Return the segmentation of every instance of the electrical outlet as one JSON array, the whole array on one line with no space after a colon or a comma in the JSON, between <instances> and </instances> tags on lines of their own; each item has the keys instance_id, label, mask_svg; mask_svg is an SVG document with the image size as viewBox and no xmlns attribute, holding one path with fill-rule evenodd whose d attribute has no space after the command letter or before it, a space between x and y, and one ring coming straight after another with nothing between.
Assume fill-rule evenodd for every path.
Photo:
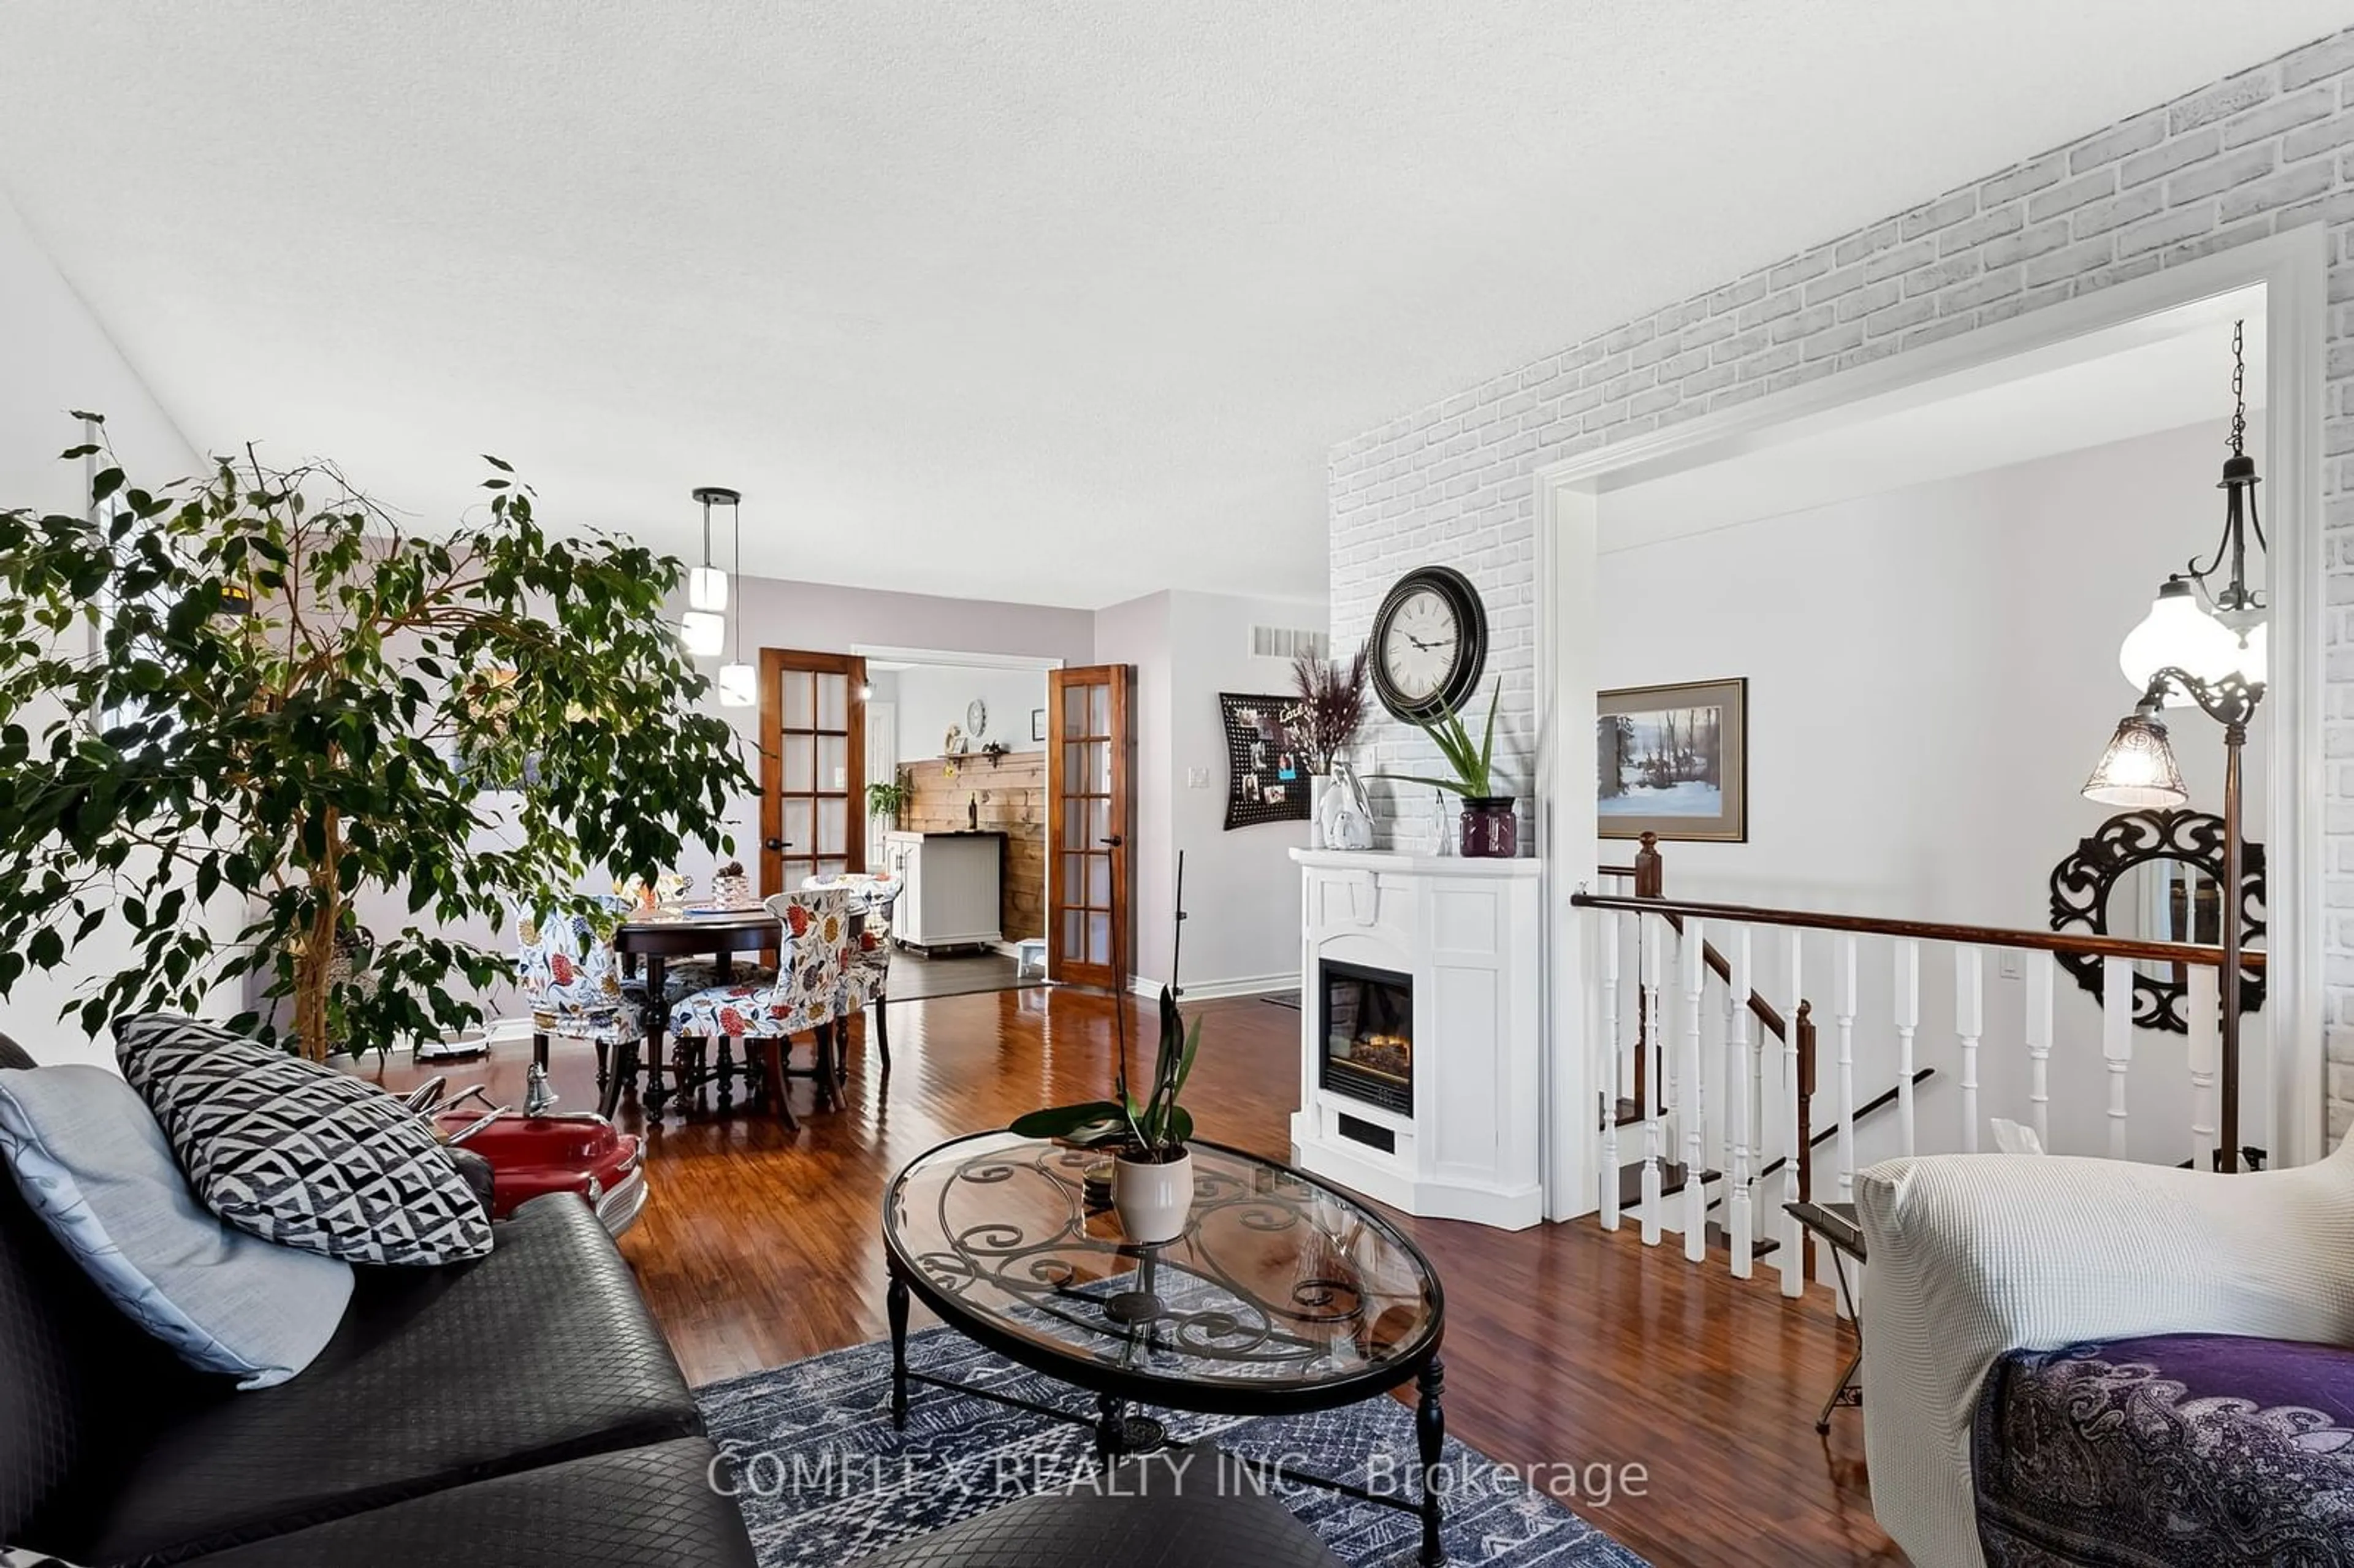
<instances>
[{"instance_id":1,"label":"electrical outlet","mask_svg":"<svg viewBox=\"0 0 2354 1568\"><path fill-rule=\"evenodd\" d=\"M1998 954L1998 973L1999 978L2006 980L2020 980L2023 975L2023 955L2016 949L2002 949Z\"/></svg>"},{"instance_id":2,"label":"electrical outlet","mask_svg":"<svg viewBox=\"0 0 2354 1568\"><path fill-rule=\"evenodd\" d=\"M1204 789L1209 787L1208 768L1188 768L1187 774L1187 784L1190 789Z\"/></svg>"}]
</instances>

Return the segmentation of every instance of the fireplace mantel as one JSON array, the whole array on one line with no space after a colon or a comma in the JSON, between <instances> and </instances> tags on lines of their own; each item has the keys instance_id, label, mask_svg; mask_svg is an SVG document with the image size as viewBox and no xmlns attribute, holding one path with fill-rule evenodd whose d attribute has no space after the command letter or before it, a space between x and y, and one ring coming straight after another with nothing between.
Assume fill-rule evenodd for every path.
<instances>
[{"instance_id":1,"label":"fireplace mantel","mask_svg":"<svg viewBox=\"0 0 2354 1568\"><path fill-rule=\"evenodd\" d=\"M1409 1213L1521 1229L1543 1218L1539 862L1532 859L1472 859L1390 853L1293 850L1302 875L1301 1098L1292 1121L1293 1156L1301 1168ZM1413 1108L1406 1114L1327 1084L1326 962L1405 977L1412 985Z\"/></svg>"}]
</instances>

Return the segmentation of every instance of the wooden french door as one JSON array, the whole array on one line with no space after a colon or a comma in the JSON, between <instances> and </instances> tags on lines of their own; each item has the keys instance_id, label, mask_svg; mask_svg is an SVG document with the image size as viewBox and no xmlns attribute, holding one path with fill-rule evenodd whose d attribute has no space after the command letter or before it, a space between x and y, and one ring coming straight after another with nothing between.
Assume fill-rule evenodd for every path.
<instances>
[{"instance_id":1,"label":"wooden french door","mask_svg":"<svg viewBox=\"0 0 2354 1568\"><path fill-rule=\"evenodd\" d=\"M1048 672L1048 975L1057 982L1122 991L1131 969L1129 892L1132 665L1106 665Z\"/></svg>"},{"instance_id":2,"label":"wooden french door","mask_svg":"<svg viewBox=\"0 0 2354 1568\"><path fill-rule=\"evenodd\" d=\"M796 889L811 874L866 870L864 810L865 665L863 657L767 648L760 653L761 835L760 885L764 895Z\"/></svg>"}]
</instances>

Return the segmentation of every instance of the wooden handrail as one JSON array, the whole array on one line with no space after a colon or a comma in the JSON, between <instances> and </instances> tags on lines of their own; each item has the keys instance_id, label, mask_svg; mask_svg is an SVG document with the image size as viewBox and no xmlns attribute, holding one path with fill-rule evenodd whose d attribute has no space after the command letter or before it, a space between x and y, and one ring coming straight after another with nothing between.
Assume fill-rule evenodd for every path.
<instances>
[{"instance_id":1,"label":"wooden handrail","mask_svg":"<svg viewBox=\"0 0 2354 1568\"><path fill-rule=\"evenodd\" d=\"M1775 909L1757 906L1578 892L1569 901L1577 907L1662 915L1675 921L1685 918L1826 930L2120 959L2221 967L2223 949L2216 946L1936 922L1882 918L1833 913ZM2261 949L2243 952L2242 964L2250 969L2264 968L2265 955Z\"/></svg>"}]
</instances>

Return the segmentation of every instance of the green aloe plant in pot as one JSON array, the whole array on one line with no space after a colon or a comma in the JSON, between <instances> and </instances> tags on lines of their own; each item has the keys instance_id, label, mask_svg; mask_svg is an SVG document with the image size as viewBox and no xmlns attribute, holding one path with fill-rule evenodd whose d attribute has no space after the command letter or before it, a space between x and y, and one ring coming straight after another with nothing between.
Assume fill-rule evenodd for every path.
<instances>
[{"instance_id":1,"label":"green aloe plant in pot","mask_svg":"<svg viewBox=\"0 0 2354 1568\"><path fill-rule=\"evenodd\" d=\"M1465 857L1510 858L1518 853L1514 796L1498 793L1493 765L1493 747L1501 682L1493 690L1483 733L1475 746L1459 710L1447 709L1434 718L1415 722L1437 747L1455 776L1447 778L1382 772L1373 777L1402 782L1423 784L1458 794L1465 801L1459 822L1459 851Z\"/></svg>"}]
</instances>

